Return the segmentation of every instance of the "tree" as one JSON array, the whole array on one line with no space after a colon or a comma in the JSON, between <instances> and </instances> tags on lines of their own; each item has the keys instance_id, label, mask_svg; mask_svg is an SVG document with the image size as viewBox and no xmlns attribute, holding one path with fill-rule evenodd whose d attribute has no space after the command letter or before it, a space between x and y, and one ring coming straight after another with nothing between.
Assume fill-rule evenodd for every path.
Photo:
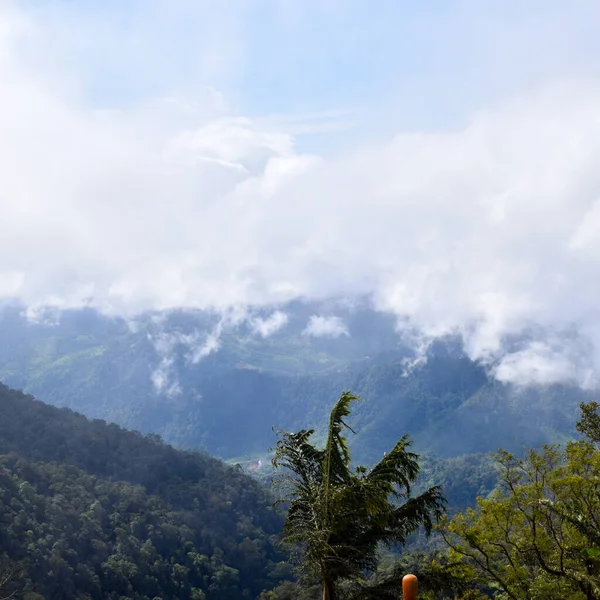
<instances>
[{"instance_id":1,"label":"tree","mask_svg":"<svg viewBox=\"0 0 600 600\"><path fill-rule=\"evenodd\" d=\"M20 567L5 557L0 558L0 600L11 600L17 596L18 590L16 583L21 579L23 574Z\"/></svg>"},{"instance_id":2,"label":"tree","mask_svg":"<svg viewBox=\"0 0 600 600\"><path fill-rule=\"evenodd\" d=\"M539 450L531 450L523 460L501 451L496 457L501 471L500 486L488 499L479 499L477 509L471 509L442 526L442 532L454 555L463 557L482 581L490 581L508 597L514 600L573 598L600 599L600 452L595 444L598 440L598 404L582 405L582 417L577 428L592 439L568 443L564 449L557 446L546 446Z\"/></svg>"},{"instance_id":3,"label":"tree","mask_svg":"<svg viewBox=\"0 0 600 600\"><path fill-rule=\"evenodd\" d=\"M600 405L596 402L592 401L592 402L580 404L581 416L576 425L577 430L582 433L592 442L596 444L600 444Z\"/></svg>"},{"instance_id":4,"label":"tree","mask_svg":"<svg viewBox=\"0 0 600 600\"><path fill-rule=\"evenodd\" d=\"M289 504L283 535L286 543L300 549L299 561L301 569L318 580L322 586L324 600L334 600L338 584L343 581L363 578L374 571L378 563L378 551L382 545L392 546L405 543L406 537L423 526L429 534L433 523L442 515L445 501L438 486L432 487L418 497L411 497L411 485L417 478L419 471L418 456L408 450L411 443L407 436L402 437L391 451L371 470L361 466L351 469L351 457L344 431L353 431L343 420L350 415L350 404L359 399L348 392L344 392L334 406L330 415L325 446L321 449L310 442L314 429L304 429L294 433L281 430L273 461L274 468L282 468L278 478L281 487L280 501Z\"/></svg>"}]
</instances>

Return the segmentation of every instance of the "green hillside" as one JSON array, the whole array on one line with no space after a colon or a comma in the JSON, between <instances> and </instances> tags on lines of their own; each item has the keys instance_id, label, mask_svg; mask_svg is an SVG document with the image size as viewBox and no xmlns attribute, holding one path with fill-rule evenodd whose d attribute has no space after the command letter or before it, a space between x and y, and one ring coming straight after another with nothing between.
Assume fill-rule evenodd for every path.
<instances>
[{"instance_id":1,"label":"green hillside","mask_svg":"<svg viewBox=\"0 0 600 600\"><path fill-rule=\"evenodd\" d=\"M98 420L91 421L73 412L49 406L4 386L0 386L0 550L18 564L23 573L15 582L30 600L37 598L69 599L76 598L133 598L223 599L252 598L290 576L290 569L274 546L283 521L272 508L272 499L260 485L237 469L201 454L178 451L160 441L155 435L144 436Z\"/></svg>"},{"instance_id":2,"label":"green hillside","mask_svg":"<svg viewBox=\"0 0 600 600\"><path fill-rule=\"evenodd\" d=\"M484 367L462 355L459 344L451 340L430 347L426 362L408 370L404 359L411 355L387 317L366 309L336 309L348 327L348 335L332 338L313 338L302 333L308 317L327 308L299 304L287 308L290 323L266 339L252 332L248 323L223 328L216 348L198 361L193 358L219 322L219 315L189 310L139 316L134 322L103 316L91 310L65 311L46 321L29 322L20 307L5 307L0 313L0 379L47 402L146 433L157 432L168 442L182 448L203 448L211 454L244 462L264 455L274 441L273 424L290 430L307 425L320 426L330 400L348 388L368 400L355 410L360 433L353 441L355 457L362 462L373 462L403 431L411 431L419 451L447 457L492 451L501 446L514 450L571 437L579 401L591 399L590 393L568 386L519 388L493 381Z\"/></svg>"}]
</instances>

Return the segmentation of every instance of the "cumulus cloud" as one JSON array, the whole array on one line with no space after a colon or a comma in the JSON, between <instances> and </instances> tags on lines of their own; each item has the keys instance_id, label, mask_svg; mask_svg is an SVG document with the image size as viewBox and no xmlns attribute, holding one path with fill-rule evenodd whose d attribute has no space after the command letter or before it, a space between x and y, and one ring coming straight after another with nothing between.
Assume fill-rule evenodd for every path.
<instances>
[{"instance_id":1,"label":"cumulus cloud","mask_svg":"<svg viewBox=\"0 0 600 600\"><path fill-rule=\"evenodd\" d=\"M336 316L324 316L312 315L309 320L307 325L302 334L304 335L315 337L324 337L337 338L341 336L350 336L346 325L340 317Z\"/></svg>"},{"instance_id":2,"label":"cumulus cloud","mask_svg":"<svg viewBox=\"0 0 600 600\"><path fill-rule=\"evenodd\" d=\"M277 310L266 318L257 317L253 318L250 322L251 329L255 334L259 335L263 338L269 337L284 327L288 323L289 317L284 311Z\"/></svg>"},{"instance_id":3,"label":"cumulus cloud","mask_svg":"<svg viewBox=\"0 0 600 600\"><path fill-rule=\"evenodd\" d=\"M594 373L593 362L589 360L589 343L582 346L565 336L559 339L527 342L523 347L502 356L492 371L498 380L522 385L526 385L534 381L539 384L548 385L559 383L566 383L578 384L585 388L594 387L597 383L597 374Z\"/></svg>"},{"instance_id":4,"label":"cumulus cloud","mask_svg":"<svg viewBox=\"0 0 600 600\"><path fill-rule=\"evenodd\" d=\"M600 174L600 79L592 75L575 80L561 72L549 82L485 105L462 124L419 131L397 130L386 136L355 135L345 147L322 153L302 142L302 134L313 131L314 119L240 117L219 92L152 98L107 110L86 99L79 72L64 73L41 61L36 41L49 35L43 24L8 3L0 9L0 209L0 297L18 297L31 307L89 305L128 316L144 310L180 307L217 308L277 304L297 298L370 295L376 308L396 314L407 330L416 331L425 340L448 334L462 334L468 354L489 364L502 380L546 382L573 377L583 385L594 385L600 372ZM187 342L192 363L218 348L222 327ZM306 330L312 335L344 335L344 324L314 315ZM156 380L157 389L170 390L175 379L168 341ZM257 334L265 336L285 324L276 312L269 319L252 324ZM532 330L537 336L529 345L515 349L510 340ZM326 116L320 130L335 129L339 114ZM203 65L219 53L209 47ZM577 343L556 342L568 336Z\"/></svg>"}]
</instances>

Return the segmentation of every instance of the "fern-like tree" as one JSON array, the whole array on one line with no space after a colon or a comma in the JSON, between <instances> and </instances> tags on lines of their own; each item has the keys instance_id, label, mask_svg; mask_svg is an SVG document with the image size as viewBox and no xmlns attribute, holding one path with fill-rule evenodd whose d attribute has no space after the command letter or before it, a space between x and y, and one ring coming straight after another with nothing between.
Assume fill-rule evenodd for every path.
<instances>
[{"instance_id":1,"label":"fern-like tree","mask_svg":"<svg viewBox=\"0 0 600 600\"><path fill-rule=\"evenodd\" d=\"M279 468L280 500L289 506L284 531L284 542L300 548L300 568L321 582L324 600L333 600L340 581L362 579L377 569L380 547L403 544L408 536L424 526L427 533L443 512L445 501L438 486L432 487L419 496L411 497L411 487L419 473L418 456L409 451L410 441L406 435L371 469L359 466L353 469L345 431L353 431L344 420L350 413L350 405L359 398L345 391L331 410L325 446L321 448L311 444L314 429L304 429L294 433L280 430L273 462L274 468Z\"/></svg>"}]
</instances>

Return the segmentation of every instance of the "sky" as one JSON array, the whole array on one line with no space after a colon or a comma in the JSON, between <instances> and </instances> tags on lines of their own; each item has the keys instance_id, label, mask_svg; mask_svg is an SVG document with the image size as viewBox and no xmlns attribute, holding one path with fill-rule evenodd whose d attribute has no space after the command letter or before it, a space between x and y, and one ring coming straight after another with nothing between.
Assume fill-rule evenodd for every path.
<instances>
[{"instance_id":1,"label":"sky","mask_svg":"<svg viewBox=\"0 0 600 600\"><path fill-rule=\"evenodd\" d=\"M375 308L392 313L426 339L459 333L471 357L494 364L497 378L523 383L571 381L590 388L598 385L600 371L600 5L594 1L378 0L229 0L225 2L194 0L0 0L0 298L18 298L31 307L91 305L105 312L127 315L177 307L229 309L240 305L280 306L291 299L369 296ZM317 320L309 327L348 336L342 323ZM256 323L257 336L284 327L286 315L280 314L273 323Z\"/></svg>"}]
</instances>

